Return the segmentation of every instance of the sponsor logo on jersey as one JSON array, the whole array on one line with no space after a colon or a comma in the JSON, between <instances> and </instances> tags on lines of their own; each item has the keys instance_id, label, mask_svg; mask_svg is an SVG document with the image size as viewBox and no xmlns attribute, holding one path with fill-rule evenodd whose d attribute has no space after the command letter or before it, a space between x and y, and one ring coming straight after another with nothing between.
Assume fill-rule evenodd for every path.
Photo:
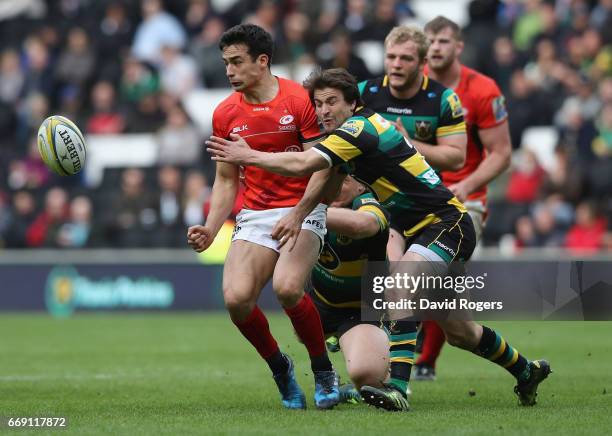
<instances>
[{"instance_id":1,"label":"sponsor logo on jersey","mask_svg":"<svg viewBox=\"0 0 612 436\"><path fill-rule=\"evenodd\" d=\"M270 107L266 106L264 107L255 107L254 106L253 111L269 111L270 109Z\"/></svg>"},{"instance_id":2,"label":"sponsor logo on jersey","mask_svg":"<svg viewBox=\"0 0 612 436\"><path fill-rule=\"evenodd\" d=\"M362 131L365 125L364 120L348 120L337 129L344 132L356 138Z\"/></svg>"},{"instance_id":3,"label":"sponsor logo on jersey","mask_svg":"<svg viewBox=\"0 0 612 436\"><path fill-rule=\"evenodd\" d=\"M248 130L248 126L249 125L245 124L241 126L237 126L232 129L231 133L236 133Z\"/></svg>"},{"instance_id":4,"label":"sponsor logo on jersey","mask_svg":"<svg viewBox=\"0 0 612 436\"><path fill-rule=\"evenodd\" d=\"M390 124L388 120L387 120L379 114L376 114L376 119L377 123L381 126L386 129L390 127L391 124Z\"/></svg>"},{"instance_id":5,"label":"sponsor logo on jersey","mask_svg":"<svg viewBox=\"0 0 612 436\"><path fill-rule=\"evenodd\" d=\"M462 116L463 115L463 111L461 103L457 95L458 94L452 93L451 95L447 97L447 102L449 103L451 110L451 114L453 118L458 118Z\"/></svg>"},{"instance_id":6,"label":"sponsor logo on jersey","mask_svg":"<svg viewBox=\"0 0 612 436\"><path fill-rule=\"evenodd\" d=\"M436 186L441 182L439 177L436 172L432 169L430 168L421 174L417 177L420 181L426 184L431 188L435 187Z\"/></svg>"},{"instance_id":7,"label":"sponsor logo on jersey","mask_svg":"<svg viewBox=\"0 0 612 436\"><path fill-rule=\"evenodd\" d=\"M318 264L323 268L329 270L334 270L340 265L340 261L338 256L330 245L326 242L318 260Z\"/></svg>"},{"instance_id":8,"label":"sponsor logo on jersey","mask_svg":"<svg viewBox=\"0 0 612 436\"><path fill-rule=\"evenodd\" d=\"M454 257L456 254L455 250L454 250L441 242L439 240L435 240L433 243L438 246L445 251L449 253Z\"/></svg>"},{"instance_id":9,"label":"sponsor logo on jersey","mask_svg":"<svg viewBox=\"0 0 612 436\"><path fill-rule=\"evenodd\" d=\"M296 126L292 124L290 125L281 125L277 127L279 127L279 131L294 131L296 130Z\"/></svg>"},{"instance_id":10,"label":"sponsor logo on jersey","mask_svg":"<svg viewBox=\"0 0 612 436\"><path fill-rule=\"evenodd\" d=\"M368 197L360 199L360 203L363 205L371 203L373 203L377 204L379 202L374 198L366 198Z\"/></svg>"},{"instance_id":11,"label":"sponsor logo on jersey","mask_svg":"<svg viewBox=\"0 0 612 436\"><path fill-rule=\"evenodd\" d=\"M429 92L427 95L427 97L431 99L436 97L438 95L434 92Z\"/></svg>"},{"instance_id":12,"label":"sponsor logo on jersey","mask_svg":"<svg viewBox=\"0 0 612 436\"><path fill-rule=\"evenodd\" d=\"M295 145L289 145L285 150L285 152L301 152L302 150L303 149L299 146Z\"/></svg>"},{"instance_id":13,"label":"sponsor logo on jersey","mask_svg":"<svg viewBox=\"0 0 612 436\"><path fill-rule=\"evenodd\" d=\"M433 134L432 129L432 125L431 121L425 120L415 120L415 133L416 139L424 140L431 138Z\"/></svg>"},{"instance_id":14,"label":"sponsor logo on jersey","mask_svg":"<svg viewBox=\"0 0 612 436\"><path fill-rule=\"evenodd\" d=\"M409 115L413 113L412 109L408 108L403 108L387 107L386 112L390 113L401 114Z\"/></svg>"},{"instance_id":15,"label":"sponsor logo on jersey","mask_svg":"<svg viewBox=\"0 0 612 436\"><path fill-rule=\"evenodd\" d=\"M379 89L378 86L371 86L369 89L370 92L373 93L377 93Z\"/></svg>"},{"instance_id":16,"label":"sponsor logo on jersey","mask_svg":"<svg viewBox=\"0 0 612 436\"><path fill-rule=\"evenodd\" d=\"M293 116L289 114L290 115L285 115L280 118L279 123L283 125L286 125L291 123L294 119L294 117Z\"/></svg>"},{"instance_id":17,"label":"sponsor logo on jersey","mask_svg":"<svg viewBox=\"0 0 612 436\"><path fill-rule=\"evenodd\" d=\"M492 108L493 112L496 122L499 122L505 119L508 115L505 103L505 100L504 96L499 96L492 101Z\"/></svg>"}]
</instances>

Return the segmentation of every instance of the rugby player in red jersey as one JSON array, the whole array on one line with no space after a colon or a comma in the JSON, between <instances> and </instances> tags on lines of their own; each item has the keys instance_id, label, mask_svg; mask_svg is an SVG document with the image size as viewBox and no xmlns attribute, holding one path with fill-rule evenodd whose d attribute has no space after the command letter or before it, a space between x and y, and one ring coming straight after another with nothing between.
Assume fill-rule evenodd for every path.
<instances>
[{"instance_id":1,"label":"rugby player in red jersey","mask_svg":"<svg viewBox=\"0 0 612 436\"><path fill-rule=\"evenodd\" d=\"M243 208L236 218L236 225L224 267L223 294L226 307L234 324L268 364L281 394L282 403L286 408L301 409L306 407L304 393L295 379L293 363L280 349L270 331L267 319L256 303L263 286L271 278L276 296L290 319L297 334L308 350L315 379L315 403L318 408L331 408L339 402L338 379L326 352L324 335L319 314L309 295L304 293L305 282L317 260L325 236L326 207L319 203L297 227L297 234L289 230L288 213L295 206L320 198L330 173L294 178L281 176L253 166L245 168L245 190ZM228 139L245 138L253 149L268 152L300 152L321 139L316 115L306 90L300 84L272 75L270 68L273 46L271 36L260 27L250 24L242 24L227 30L220 39L219 45L229 81L234 92L217 107L213 115L213 135ZM239 184L239 169L235 164L217 162L210 212L204 225L189 227L188 244L200 253L209 247L231 210Z\"/></svg>"},{"instance_id":2,"label":"rugby player in red jersey","mask_svg":"<svg viewBox=\"0 0 612 436\"><path fill-rule=\"evenodd\" d=\"M454 90L461 100L468 136L468 140L465 165L459 171L442 171L443 182L467 208L475 227L477 241L481 236L486 215L486 202L487 184L503 172L509 166L512 149L504 97L494 80L463 65L458 61L463 48L460 26L445 17L439 16L425 25L425 32L430 43L426 73L433 79ZM414 368L413 375L414 380L433 380L435 376L435 364L445 340L445 334L435 321L425 321L421 328L424 335L421 354Z\"/></svg>"}]
</instances>

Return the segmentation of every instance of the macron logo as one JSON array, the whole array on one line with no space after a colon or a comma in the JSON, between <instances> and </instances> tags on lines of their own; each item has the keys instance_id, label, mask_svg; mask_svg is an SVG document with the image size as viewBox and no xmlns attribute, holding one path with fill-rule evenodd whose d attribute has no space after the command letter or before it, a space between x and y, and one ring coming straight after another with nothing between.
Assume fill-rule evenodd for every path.
<instances>
[{"instance_id":1,"label":"macron logo","mask_svg":"<svg viewBox=\"0 0 612 436\"><path fill-rule=\"evenodd\" d=\"M436 240L434 243L435 244L444 250L448 252L454 256L456 255L456 252L452 249L444 244Z\"/></svg>"}]
</instances>

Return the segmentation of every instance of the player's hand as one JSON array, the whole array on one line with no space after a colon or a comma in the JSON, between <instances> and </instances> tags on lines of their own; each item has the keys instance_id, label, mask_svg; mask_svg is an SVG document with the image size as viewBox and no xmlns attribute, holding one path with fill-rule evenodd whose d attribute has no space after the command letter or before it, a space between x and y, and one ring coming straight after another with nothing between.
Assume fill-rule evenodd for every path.
<instances>
[{"instance_id":1,"label":"player's hand","mask_svg":"<svg viewBox=\"0 0 612 436\"><path fill-rule=\"evenodd\" d=\"M402 134L405 138L409 138L408 132L407 131L404 126L400 117L398 117L395 122L391 121L390 120L391 125L392 123L401 135Z\"/></svg>"},{"instance_id":2,"label":"player's hand","mask_svg":"<svg viewBox=\"0 0 612 436\"><path fill-rule=\"evenodd\" d=\"M457 184L450 185L448 188L457 198L461 203L465 202L470 192L468 190L464 184L460 183L455 183Z\"/></svg>"},{"instance_id":3,"label":"player's hand","mask_svg":"<svg viewBox=\"0 0 612 436\"><path fill-rule=\"evenodd\" d=\"M294 248L298 238L303 220L303 218L292 212L290 212L276 223L272 231L271 236L274 239L279 241L279 249L285 245L289 246L289 252Z\"/></svg>"},{"instance_id":4,"label":"player's hand","mask_svg":"<svg viewBox=\"0 0 612 436\"><path fill-rule=\"evenodd\" d=\"M215 161L224 162L239 165L249 165L252 151L245 140L237 134L230 134L231 141L223 138L212 136L205 142L207 146L207 151L212 155L211 159Z\"/></svg>"},{"instance_id":5,"label":"player's hand","mask_svg":"<svg viewBox=\"0 0 612 436\"><path fill-rule=\"evenodd\" d=\"M187 241L189 246L194 250L199 253L203 252L210 247L215 238L210 229L209 229L204 226L200 225L196 225L188 228L187 235Z\"/></svg>"}]
</instances>

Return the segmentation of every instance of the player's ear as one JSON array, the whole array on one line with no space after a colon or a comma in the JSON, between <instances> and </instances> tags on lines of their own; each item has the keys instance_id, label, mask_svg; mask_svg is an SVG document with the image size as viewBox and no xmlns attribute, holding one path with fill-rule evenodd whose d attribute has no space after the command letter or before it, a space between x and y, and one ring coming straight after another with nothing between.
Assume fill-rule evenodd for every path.
<instances>
[{"instance_id":1,"label":"player's ear","mask_svg":"<svg viewBox=\"0 0 612 436\"><path fill-rule=\"evenodd\" d=\"M464 47L464 42L462 41L458 41L456 47L456 56L458 57L462 54Z\"/></svg>"},{"instance_id":2,"label":"player's ear","mask_svg":"<svg viewBox=\"0 0 612 436\"><path fill-rule=\"evenodd\" d=\"M260 54L257 59L257 62L262 65L265 66L269 66L269 63L270 59L268 55L264 54Z\"/></svg>"}]
</instances>

